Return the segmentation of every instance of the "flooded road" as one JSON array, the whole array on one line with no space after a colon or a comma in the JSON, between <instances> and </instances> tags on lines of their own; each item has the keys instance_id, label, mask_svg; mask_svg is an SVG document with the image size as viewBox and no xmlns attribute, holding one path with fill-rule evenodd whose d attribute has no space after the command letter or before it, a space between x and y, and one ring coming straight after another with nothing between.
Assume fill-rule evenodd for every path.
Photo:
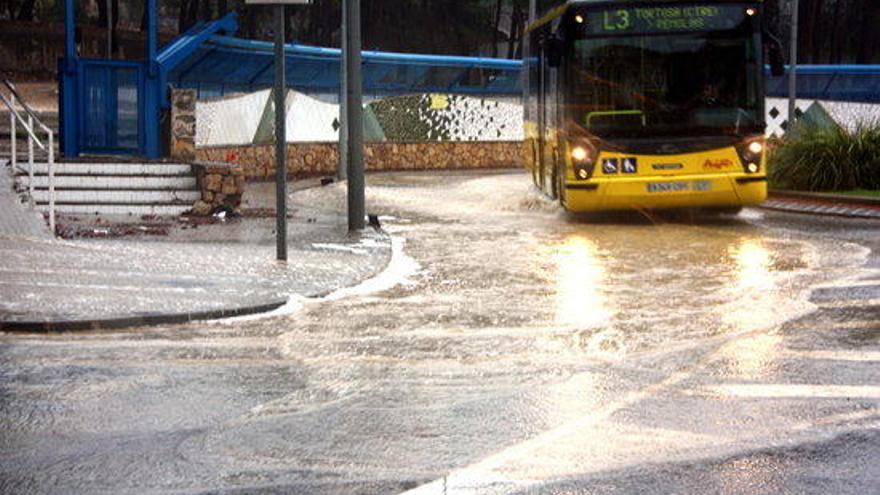
<instances>
[{"instance_id":1,"label":"flooded road","mask_svg":"<svg viewBox=\"0 0 880 495\"><path fill-rule=\"evenodd\" d=\"M383 174L369 177L368 211L382 215L383 225L395 238L395 258L386 274L360 288L301 302L299 309L287 315L93 334L0 336L0 491L7 493L771 493L863 493L880 479L880 470L849 455L880 450L880 277L877 256L880 228L876 223L816 220L748 209L736 217L695 218L635 214L608 218L566 215L531 189L525 174L457 175ZM328 209L343 209L346 191L338 185L295 193L293 202Z\"/></svg>"}]
</instances>

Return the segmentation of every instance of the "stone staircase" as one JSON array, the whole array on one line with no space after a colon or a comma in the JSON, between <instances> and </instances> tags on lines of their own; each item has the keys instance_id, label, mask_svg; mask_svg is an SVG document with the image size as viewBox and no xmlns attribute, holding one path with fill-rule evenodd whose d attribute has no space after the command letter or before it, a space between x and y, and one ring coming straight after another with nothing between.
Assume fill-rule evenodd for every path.
<instances>
[{"instance_id":1,"label":"stone staircase","mask_svg":"<svg viewBox=\"0 0 880 495\"><path fill-rule=\"evenodd\" d=\"M71 215L177 216L191 209L193 204L202 197L190 165L174 163L102 162L61 162L55 164L55 213ZM37 209L46 213L49 205L48 168L45 162L35 164L33 200ZM29 195L30 181L26 163L20 163L15 173L15 189L25 196Z\"/></svg>"},{"instance_id":2,"label":"stone staircase","mask_svg":"<svg viewBox=\"0 0 880 495\"><path fill-rule=\"evenodd\" d=\"M155 162L148 163L132 161L128 158L79 158L75 160L65 160L60 154L56 137L55 192L55 213L68 215L157 216L177 216L191 209L202 196L190 164ZM25 201L32 200L37 211L47 212L49 202L47 153L35 146L33 198L30 198L30 180L28 170L27 139L25 131L18 127L17 153L18 161L16 169L12 171L15 190L20 193ZM0 159L11 159L11 133L9 112L0 112ZM45 124L58 132L58 113L46 112L37 115Z\"/></svg>"}]
</instances>

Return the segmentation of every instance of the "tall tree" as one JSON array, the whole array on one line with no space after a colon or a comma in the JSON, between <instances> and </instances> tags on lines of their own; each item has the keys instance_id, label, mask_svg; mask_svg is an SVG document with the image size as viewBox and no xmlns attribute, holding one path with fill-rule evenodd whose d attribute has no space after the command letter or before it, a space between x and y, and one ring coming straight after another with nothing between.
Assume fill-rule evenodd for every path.
<instances>
[{"instance_id":1,"label":"tall tree","mask_svg":"<svg viewBox=\"0 0 880 495\"><path fill-rule=\"evenodd\" d=\"M27 21L31 22L35 21L35 14L36 0L24 0L21 5L18 12L17 20L22 21Z\"/></svg>"}]
</instances>

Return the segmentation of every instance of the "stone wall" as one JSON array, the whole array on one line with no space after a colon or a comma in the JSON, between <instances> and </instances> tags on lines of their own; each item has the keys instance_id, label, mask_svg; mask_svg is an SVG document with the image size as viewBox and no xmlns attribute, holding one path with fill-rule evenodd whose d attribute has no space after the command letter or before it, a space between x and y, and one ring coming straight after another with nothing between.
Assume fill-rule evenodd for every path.
<instances>
[{"instance_id":1,"label":"stone wall","mask_svg":"<svg viewBox=\"0 0 880 495\"><path fill-rule=\"evenodd\" d=\"M246 181L243 168L236 164L207 162L197 162L192 165L193 172L197 179L201 193L201 199L194 204L191 214L199 216L205 216L221 209L225 210L236 211L241 203Z\"/></svg>"},{"instance_id":2,"label":"stone wall","mask_svg":"<svg viewBox=\"0 0 880 495\"><path fill-rule=\"evenodd\" d=\"M196 126L196 112L197 94L195 90L179 89L173 89L171 97L171 118L169 144L169 150L171 157L185 161L190 161L196 158L195 150Z\"/></svg>"},{"instance_id":3,"label":"stone wall","mask_svg":"<svg viewBox=\"0 0 880 495\"><path fill-rule=\"evenodd\" d=\"M365 164L368 171L430 170L519 168L522 164L521 157L522 142L429 142L407 143L370 143L366 145ZM194 155L199 160L240 164L247 179L265 179L275 177L275 162L274 145L248 145L197 148ZM338 160L338 147L336 143L297 143L288 145L288 170L291 177L310 177L335 174Z\"/></svg>"}]
</instances>

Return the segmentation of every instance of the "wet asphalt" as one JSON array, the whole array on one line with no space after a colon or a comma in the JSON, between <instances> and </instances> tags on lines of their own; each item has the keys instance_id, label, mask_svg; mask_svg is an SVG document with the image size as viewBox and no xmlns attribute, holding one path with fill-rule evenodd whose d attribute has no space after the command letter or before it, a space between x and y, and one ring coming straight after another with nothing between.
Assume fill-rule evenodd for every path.
<instances>
[{"instance_id":1,"label":"wet asphalt","mask_svg":"<svg viewBox=\"0 0 880 495\"><path fill-rule=\"evenodd\" d=\"M97 333L0 336L0 493L257 493L351 494L516 493L873 493L880 484L880 367L880 222L816 217L748 209L736 217L656 214L577 216L563 213L531 188L524 174L470 175L382 174L369 177L368 204L395 240L395 256L385 273L357 288L305 301L285 315ZM335 185L294 193L292 202L327 211L343 209L346 190Z\"/></svg>"}]
</instances>

